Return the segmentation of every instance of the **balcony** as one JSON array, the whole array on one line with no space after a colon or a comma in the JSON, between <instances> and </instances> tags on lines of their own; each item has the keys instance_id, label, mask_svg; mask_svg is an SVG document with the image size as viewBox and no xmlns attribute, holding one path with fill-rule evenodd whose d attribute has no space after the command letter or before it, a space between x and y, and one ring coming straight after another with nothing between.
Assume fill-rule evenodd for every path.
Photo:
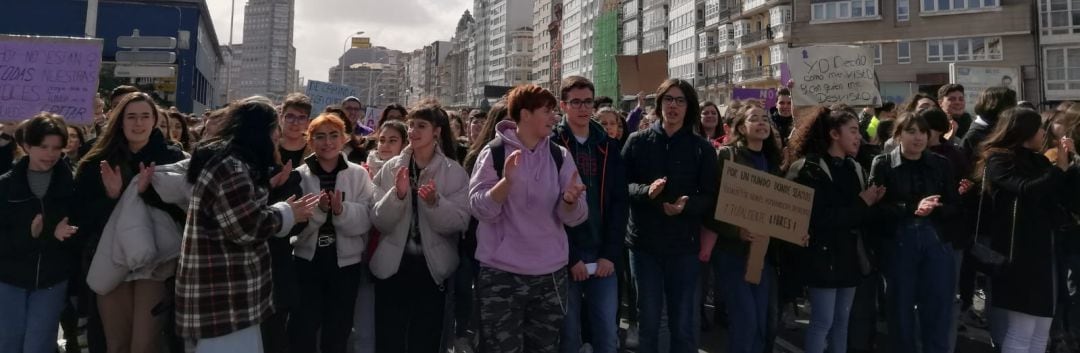
<instances>
[{"instance_id":1,"label":"balcony","mask_svg":"<svg viewBox=\"0 0 1080 353\"><path fill-rule=\"evenodd\" d=\"M737 49L736 41L731 39L725 40L718 40L718 54L723 55L727 55L734 54Z\"/></svg>"},{"instance_id":2,"label":"balcony","mask_svg":"<svg viewBox=\"0 0 1080 353\"><path fill-rule=\"evenodd\" d=\"M743 50L752 48L762 44L767 44L773 37L772 27L767 27L765 30L747 33L737 39L738 41L738 49Z\"/></svg>"},{"instance_id":3,"label":"balcony","mask_svg":"<svg viewBox=\"0 0 1080 353\"><path fill-rule=\"evenodd\" d=\"M736 14L742 17L748 17L766 11L771 7L775 5L788 2L788 0L744 0L741 10L741 14Z\"/></svg>"},{"instance_id":4,"label":"balcony","mask_svg":"<svg viewBox=\"0 0 1080 353\"><path fill-rule=\"evenodd\" d=\"M735 72L734 77L734 82L737 84L744 84L763 81L773 79L775 70L773 66L761 66Z\"/></svg>"},{"instance_id":5,"label":"balcony","mask_svg":"<svg viewBox=\"0 0 1080 353\"><path fill-rule=\"evenodd\" d=\"M730 81L731 75L727 73L723 73L716 76L705 77L706 86L710 88L714 88L716 86L725 85L731 82Z\"/></svg>"},{"instance_id":6,"label":"balcony","mask_svg":"<svg viewBox=\"0 0 1080 353\"><path fill-rule=\"evenodd\" d=\"M776 25L769 27L772 35L772 39L776 42L784 42L790 40L792 33L791 34L792 24L782 24L780 25Z\"/></svg>"}]
</instances>

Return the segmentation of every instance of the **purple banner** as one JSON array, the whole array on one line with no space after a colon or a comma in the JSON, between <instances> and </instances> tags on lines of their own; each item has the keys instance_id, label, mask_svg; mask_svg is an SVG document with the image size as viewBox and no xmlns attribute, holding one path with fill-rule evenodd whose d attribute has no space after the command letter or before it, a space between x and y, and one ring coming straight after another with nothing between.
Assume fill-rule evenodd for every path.
<instances>
[{"instance_id":1,"label":"purple banner","mask_svg":"<svg viewBox=\"0 0 1080 353\"><path fill-rule=\"evenodd\" d=\"M776 106L777 98L777 89L764 89L742 88L733 88L731 99L739 101L748 100L755 100L762 101L765 105L765 109L770 109Z\"/></svg>"},{"instance_id":2,"label":"purple banner","mask_svg":"<svg viewBox=\"0 0 1080 353\"><path fill-rule=\"evenodd\" d=\"M13 122L27 119L42 111L52 112L63 116L68 123L76 125L91 124L94 114L93 104L98 85L102 48L102 41L98 39L0 35L0 121Z\"/></svg>"},{"instance_id":3,"label":"purple banner","mask_svg":"<svg viewBox=\"0 0 1080 353\"><path fill-rule=\"evenodd\" d=\"M786 87L790 88L793 84L790 69L787 63L780 63L780 84Z\"/></svg>"}]
</instances>

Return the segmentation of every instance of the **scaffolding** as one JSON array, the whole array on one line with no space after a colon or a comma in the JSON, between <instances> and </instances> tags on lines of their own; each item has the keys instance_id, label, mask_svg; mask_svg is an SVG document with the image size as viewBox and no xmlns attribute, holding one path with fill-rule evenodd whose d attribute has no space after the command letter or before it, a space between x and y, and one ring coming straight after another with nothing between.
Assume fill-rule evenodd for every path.
<instances>
[{"instance_id":1,"label":"scaffolding","mask_svg":"<svg viewBox=\"0 0 1080 353\"><path fill-rule=\"evenodd\" d=\"M601 7L600 13L595 23L595 42L593 58L594 62L594 83L597 96L605 96L619 99L619 87L618 72L615 58L619 51L619 27L620 23L619 8L620 2L616 0L604 0Z\"/></svg>"}]
</instances>

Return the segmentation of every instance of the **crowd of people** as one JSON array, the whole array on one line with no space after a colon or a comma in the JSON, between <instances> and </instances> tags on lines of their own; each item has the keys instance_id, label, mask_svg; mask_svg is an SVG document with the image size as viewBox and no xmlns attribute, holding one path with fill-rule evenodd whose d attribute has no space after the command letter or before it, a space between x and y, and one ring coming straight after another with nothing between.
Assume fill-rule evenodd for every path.
<instances>
[{"instance_id":1,"label":"crowd of people","mask_svg":"<svg viewBox=\"0 0 1080 353\"><path fill-rule=\"evenodd\" d=\"M58 330L63 327L66 352L80 352L80 333L93 353L216 352L563 352L695 352L712 325L727 327L727 353L769 353L801 299L809 303L810 319L803 346L806 352L954 352L961 323L988 321L993 343L1001 353L1045 353L1053 326L1066 330L1080 250L1080 165L1073 140L1080 132L1080 106L1067 103L1040 113L1005 87L981 91L973 113L965 111L964 86L949 84L901 105L793 107L789 91L781 88L774 108L753 100L719 105L700 101L692 84L676 78L662 82L650 107L640 94L635 108L625 114L583 77L564 78L558 93L531 84L515 87L488 110L447 110L434 100L385 107L374 130L362 126L363 104L354 96L317 113L306 95L291 94L279 102L252 96L196 119L163 107L133 86L120 86L98 101L95 121L89 126L72 125L56 114L39 113L0 137L0 352L56 353ZM815 189L808 231L801 244L769 242L760 274L747 275L751 247L769 236L714 219L723 167L732 162ZM975 296L986 296L986 313L972 309ZM888 340L876 336L880 319L887 319Z\"/></svg>"}]
</instances>

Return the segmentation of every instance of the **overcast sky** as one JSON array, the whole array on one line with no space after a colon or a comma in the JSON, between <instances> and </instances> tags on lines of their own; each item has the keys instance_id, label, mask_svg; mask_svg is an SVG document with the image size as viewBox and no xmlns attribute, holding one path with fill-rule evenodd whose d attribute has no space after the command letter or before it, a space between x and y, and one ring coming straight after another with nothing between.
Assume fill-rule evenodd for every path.
<instances>
[{"instance_id":1,"label":"overcast sky","mask_svg":"<svg viewBox=\"0 0 1080 353\"><path fill-rule=\"evenodd\" d=\"M472 0L296 0L294 43L297 53L297 68L303 78L326 81L329 67L335 65L344 48L346 38L351 32L364 31L364 37L370 37L373 45L404 51L411 51L437 40L449 40L462 13L468 8L471 12ZM230 8L233 0L207 0L221 45L229 44ZM243 43L243 10L246 0L236 0L236 11L233 42Z\"/></svg>"}]
</instances>

